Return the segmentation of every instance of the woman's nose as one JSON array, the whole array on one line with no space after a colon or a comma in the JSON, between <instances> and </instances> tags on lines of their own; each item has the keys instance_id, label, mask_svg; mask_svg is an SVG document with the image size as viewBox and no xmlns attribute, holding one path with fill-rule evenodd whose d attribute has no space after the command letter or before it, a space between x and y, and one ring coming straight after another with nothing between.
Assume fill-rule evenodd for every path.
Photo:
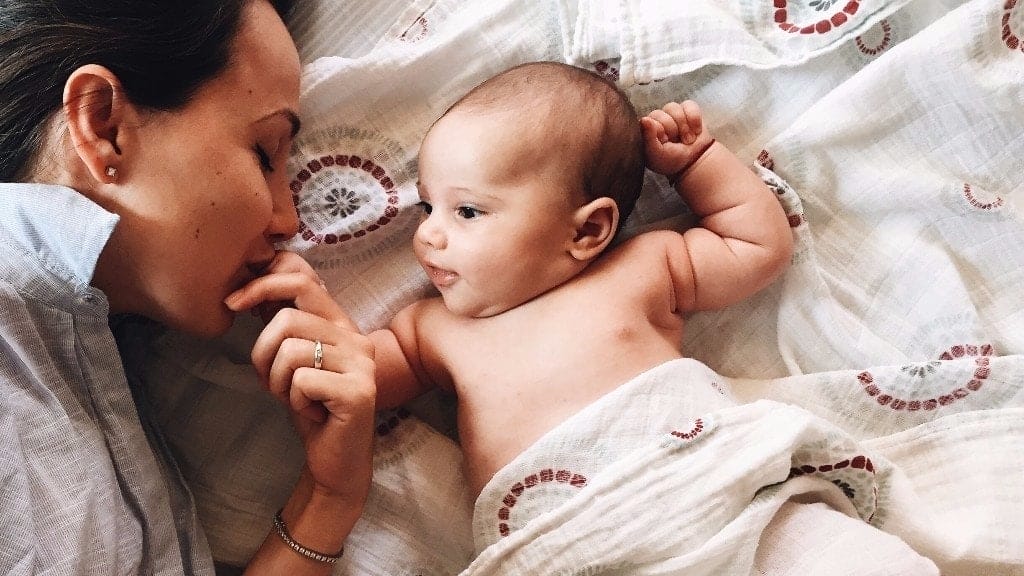
<instances>
[{"instance_id":1,"label":"woman's nose","mask_svg":"<svg viewBox=\"0 0 1024 576\"><path fill-rule=\"evenodd\" d=\"M294 236L299 231L299 221L296 207L292 199L292 194L288 186L279 186L279 190L274 190L273 201L273 211L267 229L267 237L274 243L285 241Z\"/></svg>"}]
</instances>

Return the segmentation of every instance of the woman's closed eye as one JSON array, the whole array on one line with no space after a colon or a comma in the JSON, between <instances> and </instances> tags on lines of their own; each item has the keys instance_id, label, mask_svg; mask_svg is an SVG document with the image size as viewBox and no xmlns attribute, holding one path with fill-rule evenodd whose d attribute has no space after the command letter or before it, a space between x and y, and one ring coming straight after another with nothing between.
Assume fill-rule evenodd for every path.
<instances>
[{"instance_id":1,"label":"woman's closed eye","mask_svg":"<svg viewBox=\"0 0 1024 576\"><path fill-rule=\"evenodd\" d=\"M431 214L432 210L431 204L425 201L419 201L416 205L421 208L426 215Z\"/></svg>"},{"instance_id":2,"label":"woman's closed eye","mask_svg":"<svg viewBox=\"0 0 1024 576\"><path fill-rule=\"evenodd\" d=\"M254 147L254 152L260 164L262 170L266 172L273 172L274 170L270 156L267 153L261 145L257 144Z\"/></svg>"}]
</instances>

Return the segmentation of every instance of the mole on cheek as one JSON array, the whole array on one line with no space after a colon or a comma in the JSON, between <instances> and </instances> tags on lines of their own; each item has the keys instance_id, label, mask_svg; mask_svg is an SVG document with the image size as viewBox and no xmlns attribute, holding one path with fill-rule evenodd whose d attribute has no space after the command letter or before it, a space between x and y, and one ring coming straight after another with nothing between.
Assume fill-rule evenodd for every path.
<instances>
[{"instance_id":1,"label":"mole on cheek","mask_svg":"<svg viewBox=\"0 0 1024 576\"><path fill-rule=\"evenodd\" d=\"M198 240L200 236L200 230L201 229L197 228L194 233L194 239Z\"/></svg>"}]
</instances>

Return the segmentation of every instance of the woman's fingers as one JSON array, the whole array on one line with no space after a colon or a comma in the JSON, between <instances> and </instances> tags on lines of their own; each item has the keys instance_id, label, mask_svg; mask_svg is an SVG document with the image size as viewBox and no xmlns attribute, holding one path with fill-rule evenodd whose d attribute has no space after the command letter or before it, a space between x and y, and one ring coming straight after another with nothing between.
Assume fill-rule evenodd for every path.
<instances>
[{"instance_id":1,"label":"woman's fingers","mask_svg":"<svg viewBox=\"0 0 1024 576\"><path fill-rule=\"evenodd\" d=\"M296 371L288 395L288 404L293 411L304 415L310 408L318 406L323 407L326 418L310 418L313 422L322 423L328 418L333 418L348 421L355 417L362 418L367 414L373 414L376 394L372 376L372 366L342 374L334 372L303 367Z\"/></svg>"},{"instance_id":2,"label":"woman's fingers","mask_svg":"<svg viewBox=\"0 0 1024 576\"><path fill-rule=\"evenodd\" d=\"M313 367L313 353L315 341L320 340L324 352L323 365L335 371L343 371L347 366L344 360L362 355L372 360L375 352L369 338L356 331L345 328L302 310L290 308L280 311L262 331L253 346L251 359L263 385L269 387L271 375L276 363L285 362L294 369L303 366Z\"/></svg>"},{"instance_id":3,"label":"woman's fingers","mask_svg":"<svg viewBox=\"0 0 1024 576\"><path fill-rule=\"evenodd\" d=\"M359 501L363 500L370 485L376 390L373 379L372 362L368 362L367 369L341 374L304 367L295 373L294 382L289 394L289 407L299 415L292 419L304 443L306 454L306 465L313 481L329 493L347 495ZM322 419L306 417L312 409L322 410Z\"/></svg>"},{"instance_id":4,"label":"woman's fingers","mask_svg":"<svg viewBox=\"0 0 1024 576\"><path fill-rule=\"evenodd\" d=\"M340 329L319 317L290 307L279 311L258 336L251 353L251 359L263 387L270 388L270 377L274 364L280 361L277 357L282 354L288 359L292 359L293 368L303 365L312 366L312 355L313 341L318 339L329 344L338 344L334 334ZM299 347L308 347L309 354L306 365L297 361L303 355Z\"/></svg>"},{"instance_id":5,"label":"woman's fingers","mask_svg":"<svg viewBox=\"0 0 1024 576\"><path fill-rule=\"evenodd\" d=\"M271 311L270 315L264 314L264 320L269 322L271 317L278 311L285 308L294 307L324 318L337 325L353 330L357 330L356 326L328 293L324 284L317 274L307 262L299 256L290 252L279 252L259 277L250 282L227 297L224 303L232 310L236 312L257 308L262 312Z\"/></svg>"},{"instance_id":6,"label":"woman's fingers","mask_svg":"<svg viewBox=\"0 0 1024 576\"><path fill-rule=\"evenodd\" d=\"M373 343L357 327L330 295L316 273L304 259L292 253L280 252L261 275L226 298L224 303L234 311L258 309L267 323L253 347L252 360L262 383L292 412L295 425L304 442L308 470L315 484L337 493L354 492L363 500L369 482L376 388Z\"/></svg>"},{"instance_id":7,"label":"woman's fingers","mask_svg":"<svg viewBox=\"0 0 1024 576\"><path fill-rule=\"evenodd\" d=\"M319 281L302 272L279 272L257 278L228 297L225 302L228 307L236 311L246 310L267 302L275 302L286 303L300 310L316 315L342 327L352 330L358 330L356 326L321 285Z\"/></svg>"},{"instance_id":8,"label":"woman's fingers","mask_svg":"<svg viewBox=\"0 0 1024 576\"><path fill-rule=\"evenodd\" d=\"M316 369L316 341L298 337L288 337L280 343L271 361L265 378L261 377L272 394L285 404L296 372L304 368ZM373 352L369 338L355 333L329 335L328 340L320 340L321 359L319 371L342 373L356 372L365 373L368 369L372 372L373 364L372 360Z\"/></svg>"},{"instance_id":9,"label":"woman's fingers","mask_svg":"<svg viewBox=\"0 0 1024 576\"><path fill-rule=\"evenodd\" d=\"M285 251L281 251L276 254L274 258L264 271L262 275L268 275L278 273L299 273L304 274L323 286L323 284L319 276L309 263L300 256L292 252Z\"/></svg>"}]
</instances>

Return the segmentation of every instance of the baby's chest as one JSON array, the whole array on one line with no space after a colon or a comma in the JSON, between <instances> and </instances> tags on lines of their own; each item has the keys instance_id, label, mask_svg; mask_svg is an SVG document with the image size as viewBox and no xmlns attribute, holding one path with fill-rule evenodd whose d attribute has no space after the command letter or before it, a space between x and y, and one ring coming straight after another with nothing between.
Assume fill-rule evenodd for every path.
<instances>
[{"instance_id":1,"label":"baby's chest","mask_svg":"<svg viewBox=\"0 0 1024 576\"><path fill-rule=\"evenodd\" d=\"M623 373L619 371L635 361L646 364L648 355L671 345L673 338L667 338L653 326L644 312L628 305L603 307L588 306L569 302L556 312L539 307L529 311L519 310L514 318L490 319L480 325L478 330L466 331L453 338L441 357L445 370L459 396L480 395L479 401L528 409L535 407L541 409L553 403L566 402L572 404L577 396L589 396L587 389L605 390L615 385Z\"/></svg>"},{"instance_id":2,"label":"baby's chest","mask_svg":"<svg viewBox=\"0 0 1024 576\"><path fill-rule=\"evenodd\" d=\"M633 302L612 300L597 303L577 293L560 295L548 295L498 316L477 320L453 332L445 351L451 370L483 375L495 371L507 374L536 374L540 372L572 370L579 362L587 362L595 356L618 349L632 341L648 338L651 324L648 313Z\"/></svg>"}]
</instances>

